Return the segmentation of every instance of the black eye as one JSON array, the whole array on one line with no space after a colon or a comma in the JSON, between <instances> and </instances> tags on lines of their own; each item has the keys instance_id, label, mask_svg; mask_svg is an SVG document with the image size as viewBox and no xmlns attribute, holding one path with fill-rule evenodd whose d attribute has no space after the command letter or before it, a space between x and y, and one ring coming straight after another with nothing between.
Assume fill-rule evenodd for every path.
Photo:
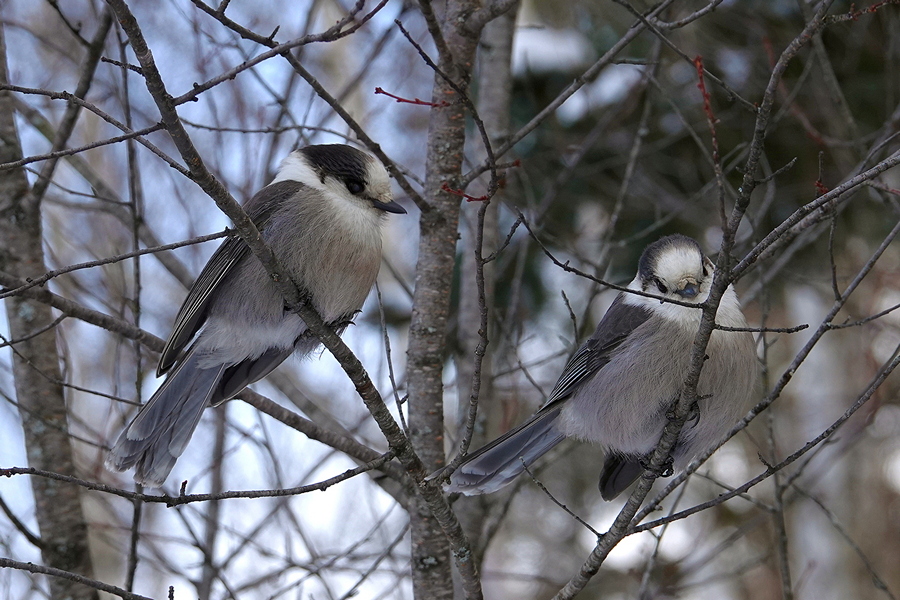
<instances>
[{"instance_id":1,"label":"black eye","mask_svg":"<svg viewBox=\"0 0 900 600\"><path fill-rule=\"evenodd\" d=\"M353 179L350 179L345 182L346 187L351 194L355 195L359 194L364 191L365 187L361 181Z\"/></svg>"},{"instance_id":2,"label":"black eye","mask_svg":"<svg viewBox=\"0 0 900 600\"><path fill-rule=\"evenodd\" d=\"M655 281L658 288L661 293L666 294L668 291L666 287L661 281L661 280L658 279Z\"/></svg>"}]
</instances>

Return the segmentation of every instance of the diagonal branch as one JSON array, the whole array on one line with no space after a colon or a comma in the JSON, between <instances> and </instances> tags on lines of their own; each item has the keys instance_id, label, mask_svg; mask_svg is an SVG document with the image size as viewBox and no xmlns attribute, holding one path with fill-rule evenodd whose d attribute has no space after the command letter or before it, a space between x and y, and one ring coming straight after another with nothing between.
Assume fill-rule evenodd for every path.
<instances>
[{"instance_id":1,"label":"diagonal branch","mask_svg":"<svg viewBox=\"0 0 900 600\"><path fill-rule=\"evenodd\" d=\"M285 277L277 259L272 251L263 241L258 230L240 206L215 177L209 172L180 121L171 96L167 92L161 76L137 22L124 0L107 0L129 39L142 70L148 90L155 101L167 130L190 171L190 176L233 222L237 231L269 273L285 300L287 306L301 317L309 329L334 356L351 381L388 442L390 447L406 470L417 482L421 482L427 473L424 466L358 359L335 332L327 326L309 301L308 295L301 291L289 277ZM473 567L465 534L440 489L434 485L420 484L419 493L428 505L453 547L461 570L468 571Z\"/></svg>"},{"instance_id":2,"label":"diagonal branch","mask_svg":"<svg viewBox=\"0 0 900 600\"><path fill-rule=\"evenodd\" d=\"M813 33L824 25L824 16L831 2L823 2L817 14L783 52L772 74L757 115L756 125L744 176L744 186L728 220L723 229L723 238L708 299L703 303L701 320L691 351L690 367L671 420L667 424L657 447L649 461L649 466L640 477L637 486L610 528L601 538L577 574L559 591L554 600L570 599L582 590L598 571L609 553L628 532L633 525L633 519L665 463L689 415L690 407L697 399L697 388L708 342L715 325L715 315L720 301L732 278L729 262L736 232L748 205L756 170L762 151L767 123L771 112L778 83L788 64Z\"/></svg>"}]
</instances>

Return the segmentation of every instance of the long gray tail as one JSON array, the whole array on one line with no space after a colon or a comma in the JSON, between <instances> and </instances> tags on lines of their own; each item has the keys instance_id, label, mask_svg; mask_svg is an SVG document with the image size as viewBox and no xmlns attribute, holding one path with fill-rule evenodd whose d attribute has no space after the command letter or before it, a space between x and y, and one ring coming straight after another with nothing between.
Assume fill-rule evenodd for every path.
<instances>
[{"instance_id":1,"label":"long gray tail","mask_svg":"<svg viewBox=\"0 0 900 600\"><path fill-rule=\"evenodd\" d=\"M444 487L446 491L471 495L494 492L509 483L535 461L565 438L554 426L555 421L559 415L560 407L545 411L540 411L525 422L467 457L450 477L449 484Z\"/></svg>"},{"instance_id":2,"label":"long gray tail","mask_svg":"<svg viewBox=\"0 0 900 600\"><path fill-rule=\"evenodd\" d=\"M203 411L209 405L226 369L224 365L204 369L199 367L197 353L190 351L146 404L141 409L136 417L121 434L106 459L106 466L122 472L136 466L134 480L148 487L160 487L172 469L178 457L182 454L199 422Z\"/></svg>"}]
</instances>

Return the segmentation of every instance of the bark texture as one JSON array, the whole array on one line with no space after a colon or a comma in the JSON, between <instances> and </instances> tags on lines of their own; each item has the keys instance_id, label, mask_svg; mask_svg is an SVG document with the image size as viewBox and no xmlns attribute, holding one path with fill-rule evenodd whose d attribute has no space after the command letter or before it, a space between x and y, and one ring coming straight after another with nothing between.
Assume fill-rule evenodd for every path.
<instances>
[{"instance_id":1,"label":"bark texture","mask_svg":"<svg viewBox=\"0 0 900 600\"><path fill-rule=\"evenodd\" d=\"M72 476L76 475L67 422L67 409L63 392L52 312L49 306L21 296L12 296L5 300L14 357L14 376L17 402L22 422L28 460L31 467ZM46 565L88 577L93 577L88 541L88 530L77 487L47 478L33 476L31 480L35 501L35 512L40 531L42 556ZM19 278L37 277L46 272L43 253L40 201L29 186L24 169L0 170L0 271ZM9 92L0 90L0 164L22 159L22 152L14 120L14 106ZM50 597L80 600L99 598L95 589L61 578L50 578ZM4 34L0 28L0 84L9 84Z\"/></svg>"},{"instance_id":2,"label":"bark texture","mask_svg":"<svg viewBox=\"0 0 900 600\"><path fill-rule=\"evenodd\" d=\"M484 28L478 50L478 92L477 109L493 148L497 148L505 142L509 134L512 76L511 71L512 47L518 3L512 9L487 24ZM458 318L458 339L460 350L457 366L459 401L458 438L462 435L473 389L475 373L475 352L481 338L479 328L481 310L477 280L477 262L475 250L480 203L471 202L463 205L463 218L467 228L462 255ZM489 320L489 344L481 366L477 421L469 449L473 451L504 432L504 399L497 396L493 383L493 358L498 347L506 342ZM491 498L483 496L460 498L455 507L472 546L477 564L481 564L486 546L497 527L485 526ZM486 257L495 251L499 244L498 207L503 199L504 190L502 186L492 199L484 215L481 254ZM494 261L484 264L484 303L490 314L495 304L495 270Z\"/></svg>"},{"instance_id":3,"label":"bark texture","mask_svg":"<svg viewBox=\"0 0 900 600\"><path fill-rule=\"evenodd\" d=\"M428 471L444 465L444 410L443 367L447 352L446 343L460 209L460 197L443 190L444 186L458 190L466 136L466 109L460 95L441 73L435 73L428 138L425 191L428 206L422 212L408 355L409 423L414 448ZM453 598L449 544L436 519L423 499L417 496L410 504L414 596L419 599L440 600ZM450 0L439 14L432 13L431 4L421 3L430 31L439 49L439 68L460 90L468 90L479 35L465 28L465 21L478 5L470 0Z\"/></svg>"}]
</instances>

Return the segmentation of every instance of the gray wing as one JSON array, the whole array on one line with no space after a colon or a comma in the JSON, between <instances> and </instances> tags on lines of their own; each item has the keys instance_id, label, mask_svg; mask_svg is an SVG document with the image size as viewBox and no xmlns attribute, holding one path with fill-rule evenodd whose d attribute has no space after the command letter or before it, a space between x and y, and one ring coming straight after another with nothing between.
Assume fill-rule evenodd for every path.
<instances>
[{"instance_id":1,"label":"gray wing","mask_svg":"<svg viewBox=\"0 0 900 600\"><path fill-rule=\"evenodd\" d=\"M594 333L575 353L569 360L541 410L548 408L567 398L586 380L590 378L608 363L612 352L622 344L635 329L649 319L650 313L647 309L625 303L624 295L620 293L614 301L598 325Z\"/></svg>"},{"instance_id":2,"label":"gray wing","mask_svg":"<svg viewBox=\"0 0 900 600\"><path fill-rule=\"evenodd\" d=\"M246 360L226 368L216 389L210 399L210 405L215 406L233 397L250 384L254 383L267 375L278 366L294 352L294 348L286 349L272 348L256 359Z\"/></svg>"},{"instance_id":3,"label":"gray wing","mask_svg":"<svg viewBox=\"0 0 900 600\"><path fill-rule=\"evenodd\" d=\"M611 353L623 343L633 331L651 316L646 309L624 303L624 296L619 294L592 335L576 352L568 362L544 405L525 422L466 457L450 477L447 491L468 494L490 493L503 487L530 465L564 439L564 435L557 430L555 422L561 411L563 402L585 381L589 379L609 362ZM441 477L444 470L439 470L429 478Z\"/></svg>"},{"instance_id":4,"label":"gray wing","mask_svg":"<svg viewBox=\"0 0 900 600\"><path fill-rule=\"evenodd\" d=\"M249 249L240 238L233 237L225 240L212 256L191 288L180 309L168 341L162 352L157 370L158 377L168 372L181 356L184 349L205 321L207 309L214 292L221 282L237 263L249 254Z\"/></svg>"},{"instance_id":5,"label":"gray wing","mask_svg":"<svg viewBox=\"0 0 900 600\"><path fill-rule=\"evenodd\" d=\"M239 262L249 257L251 253L244 241L238 237L232 237L225 240L212 256L189 291L180 309L168 341L162 352L157 370L157 376L163 375L179 360L185 348L199 330L205 321L211 300L222 282ZM303 184L295 181L282 181L265 187L250 199L243 207L258 229L263 230L273 215L282 205L299 191Z\"/></svg>"}]
</instances>

